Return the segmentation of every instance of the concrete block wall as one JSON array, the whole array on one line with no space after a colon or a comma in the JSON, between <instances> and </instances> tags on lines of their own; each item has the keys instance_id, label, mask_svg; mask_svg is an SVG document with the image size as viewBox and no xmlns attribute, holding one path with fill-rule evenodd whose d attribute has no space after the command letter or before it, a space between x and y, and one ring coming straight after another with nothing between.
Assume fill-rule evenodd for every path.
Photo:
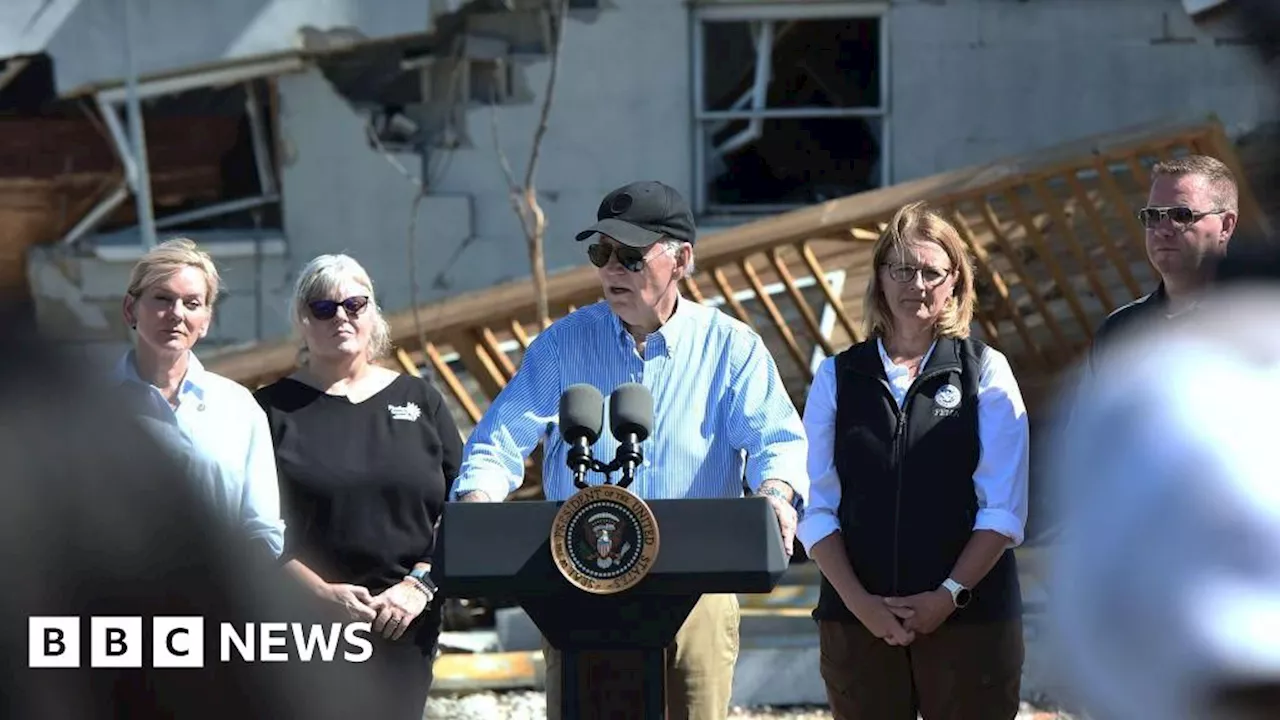
<instances>
[{"instance_id":1,"label":"concrete block wall","mask_svg":"<svg viewBox=\"0 0 1280 720\"><path fill-rule=\"evenodd\" d=\"M1200 118L1215 112L1231 132L1240 133L1276 116L1279 107L1255 48L1242 43L1243 30L1229 10L1202 21L1194 21L1176 0L1039 0L1027 3L982 0L894 1L890 14L893 181L899 182L954 168L1036 150L1056 143L1168 118Z\"/></svg>"},{"instance_id":2,"label":"concrete block wall","mask_svg":"<svg viewBox=\"0 0 1280 720\"><path fill-rule=\"evenodd\" d=\"M40 328L53 339L83 345L89 359L111 362L131 343L131 331L122 318L122 301L135 258L104 258L72 252L58 247L34 248L28 260L29 273ZM256 257L240 253L219 252L218 244L210 244L223 283L209 332L196 348L199 353L255 340L280 338L289 331L285 310L290 289L287 284L291 271L287 258L278 253Z\"/></svg>"}]
</instances>

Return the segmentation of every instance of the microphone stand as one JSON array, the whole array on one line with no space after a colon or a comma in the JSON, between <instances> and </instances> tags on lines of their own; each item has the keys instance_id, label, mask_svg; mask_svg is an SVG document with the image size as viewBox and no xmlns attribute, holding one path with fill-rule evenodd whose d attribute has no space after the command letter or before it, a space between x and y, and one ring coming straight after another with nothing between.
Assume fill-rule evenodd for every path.
<instances>
[{"instance_id":1,"label":"microphone stand","mask_svg":"<svg viewBox=\"0 0 1280 720\"><path fill-rule=\"evenodd\" d=\"M626 488L634 481L635 469L643 463L643 458L636 433L627 433L621 443L615 456L614 464L623 474L617 485L622 488Z\"/></svg>"},{"instance_id":2,"label":"microphone stand","mask_svg":"<svg viewBox=\"0 0 1280 720\"><path fill-rule=\"evenodd\" d=\"M574 473L574 484L577 489L584 489L588 487L586 480L587 472L596 465L592 455L592 449L586 437L580 436L568 450L567 463Z\"/></svg>"},{"instance_id":3,"label":"microphone stand","mask_svg":"<svg viewBox=\"0 0 1280 720\"><path fill-rule=\"evenodd\" d=\"M637 434L628 433L620 444L613 461L609 463L604 463L593 457L591 446L584 436L579 438L569 447L565 464L573 470L574 484L577 489L584 489L589 487L585 477L590 470L604 475L604 484L615 484L621 488L626 488L635 480L635 471L643 462L643 456ZM611 473L621 470L622 476L618 483L613 483Z\"/></svg>"}]
</instances>

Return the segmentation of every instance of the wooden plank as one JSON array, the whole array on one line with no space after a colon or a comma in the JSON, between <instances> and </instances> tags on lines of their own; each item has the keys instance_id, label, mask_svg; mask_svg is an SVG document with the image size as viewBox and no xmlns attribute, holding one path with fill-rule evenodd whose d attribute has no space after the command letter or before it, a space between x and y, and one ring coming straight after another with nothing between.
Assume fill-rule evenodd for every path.
<instances>
[{"instance_id":1,"label":"wooden plank","mask_svg":"<svg viewBox=\"0 0 1280 720\"><path fill-rule=\"evenodd\" d=\"M531 342L531 338L526 331L522 323L515 319L512 319L510 325L512 334L523 350L527 350Z\"/></svg>"},{"instance_id":2,"label":"wooden plank","mask_svg":"<svg viewBox=\"0 0 1280 720\"><path fill-rule=\"evenodd\" d=\"M787 348L804 374L807 380L812 380L813 376L804 354L800 349L790 329L770 296L765 291L749 260L744 258L740 263L740 268L777 330Z\"/></svg>"},{"instance_id":3,"label":"wooden plank","mask_svg":"<svg viewBox=\"0 0 1280 720\"><path fill-rule=\"evenodd\" d=\"M861 333L845 309L841 300L835 293L827 280L826 274L807 243L801 243L797 248L801 257L808 267L818 286L826 297L828 303L851 339L851 343L855 344L862 341Z\"/></svg>"},{"instance_id":4,"label":"wooden plank","mask_svg":"<svg viewBox=\"0 0 1280 720\"><path fill-rule=\"evenodd\" d=\"M1014 214L1039 253L1042 261L1053 277L1076 319L1088 338L1092 340L1092 323L1076 295L1069 280L1054 256L1052 249L1045 236L1030 216L1018 195L1013 192L1008 192L1004 194Z\"/></svg>"},{"instance_id":5,"label":"wooden plank","mask_svg":"<svg viewBox=\"0 0 1280 720\"><path fill-rule=\"evenodd\" d=\"M1103 193L1108 197L1125 229L1130 240L1144 258L1146 256L1145 237L1145 231L1137 219L1134 209L1130 205L1111 169L1101 158L1094 160L1094 167L1098 174Z\"/></svg>"},{"instance_id":6,"label":"wooden plank","mask_svg":"<svg viewBox=\"0 0 1280 720\"><path fill-rule=\"evenodd\" d=\"M1149 188L1151 184L1151 176L1135 154L1125 155L1123 160L1130 171L1132 177L1139 186Z\"/></svg>"},{"instance_id":7,"label":"wooden plank","mask_svg":"<svg viewBox=\"0 0 1280 720\"><path fill-rule=\"evenodd\" d=\"M1036 308L1059 347L1066 354L1073 352L1073 344L1069 342L1063 330L1038 288L1038 282L1022 261L1020 253L1003 230L1003 225L990 203L984 200L979 205L980 214L990 230L992 238L1000 247L1005 257L1021 279L1021 285Z\"/></svg>"},{"instance_id":8,"label":"wooden plank","mask_svg":"<svg viewBox=\"0 0 1280 720\"><path fill-rule=\"evenodd\" d=\"M1067 174L1066 180L1071 191L1078 200L1078 205L1082 208L1095 236L1109 260L1116 269L1132 298L1141 295L1141 289L1133 275L1128 262L1123 256L1114 239L1108 231L1091 197L1074 174Z\"/></svg>"},{"instance_id":9,"label":"wooden plank","mask_svg":"<svg viewBox=\"0 0 1280 720\"><path fill-rule=\"evenodd\" d=\"M501 349L499 340L488 326L479 329L478 333L480 340L496 367L504 375L503 384L515 375L516 369L507 354Z\"/></svg>"},{"instance_id":10,"label":"wooden plank","mask_svg":"<svg viewBox=\"0 0 1280 720\"><path fill-rule=\"evenodd\" d=\"M975 303L974 312L974 317L987 335L987 343L1004 353L1008 354L1009 350L1005 347L1001 338L1001 334L996 325L988 315L984 312L980 306Z\"/></svg>"},{"instance_id":11,"label":"wooden plank","mask_svg":"<svg viewBox=\"0 0 1280 720\"><path fill-rule=\"evenodd\" d=\"M405 373L417 377L422 377L417 364L413 360L407 351L402 347L397 346L394 350L394 357L401 370Z\"/></svg>"},{"instance_id":12,"label":"wooden plank","mask_svg":"<svg viewBox=\"0 0 1280 720\"><path fill-rule=\"evenodd\" d=\"M749 314L738 300L734 297L734 292L721 268L717 267L711 270L711 277L719 290L726 306L730 307L736 317L749 326L754 327Z\"/></svg>"},{"instance_id":13,"label":"wooden plank","mask_svg":"<svg viewBox=\"0 0 1280 720\"><path fill-rule=\"evenodd\" d=\"M1255 237L1275 242L1274 229L1251 184L1234 145L1226 135L1221 124L1214 124L1201 136L1192 141L1192 146L1196 152L1217 158L1229 167L1237 179L1240 216L1239 221Z\"/></svg>"},{"instance_id":14,"label":"wooden plank","mask_svg":"<svg viewBox=\"0 0 1280 720\"><path fill-rule=\"evenodd\" d=\"M706 298L701 291L696 281L691 275L682 279L682 283L686 295L695 301L701 304L706 302Z\"/></svg>"},{"instance_id":15,"label":"wooden plank","mask_svg":"<svg viewBox=\"0 0 1280 720\"><path fill-rule=\"evenodd\" d=\"M475 378L486 395L491 398L496 397L505 385L506 379L483 343L476 338L474 331L461 334L449 343L459 355L461 361L471 376Z\"/></svg>"},{"instance_id":16,"label":"wooden plank","mask_svg":"<svg viewBox=\"0 0 1280 720\"><path fill-rule=\"evenodd\" d=\"M1042 368L1046 364L1039 348L1012 298L1008 285L1001 274L995 267L982 243L977 238L965 219L955 206L948 206L947 210L958 231L968 245L978 267L989 278L1009 317L1029 353Z\"/></svg>"},{"instance_id":17,"label":"wooden plank","mask_svg":"<svg viewBox=\"0 0 1280 720\"><path fill-rule=\"evenodd\" d=\"M814 312L798 288L782 256L782 248L774 248L768 255L787 292L814 338L828 356L834 355L835 351L830 341L821 330L821 326ZM819 277L815 282L823 282Z\"/></svg>"},{"instance_id":18,"label":"wooden plank","mask_svg":"<svg viewBox=\"0 0 1280 720\"><path fill-rule=\"evenodd\" d=\"M1110 294L1098 276L1094 265L1085 255L1078 237L1071 223L1064 212L1058 199L1054 197L1044 181L1036 179L1029 184L1040 202L1048 211L1061 231L1062 243L1076 259L1095 295L1105 308L1114 306Z\"/></svg>"},{"instance_id":19,"label":"wooden plank","mask_svg":"<svg viewBox=\"0 0 1280 720\"><path fill-rule=\"evenodd\" d=\"M428 342L423 345L425 355L436 374L444 383L473 424L480 421L482 413L465 387L443 358L434 344Z\"/></svg>"}]
</instances>

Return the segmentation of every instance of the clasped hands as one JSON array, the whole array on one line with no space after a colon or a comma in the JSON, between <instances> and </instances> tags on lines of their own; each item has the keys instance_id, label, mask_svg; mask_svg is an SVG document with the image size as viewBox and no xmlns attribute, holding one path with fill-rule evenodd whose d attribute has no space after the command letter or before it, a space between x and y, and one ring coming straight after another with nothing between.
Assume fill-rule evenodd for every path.
<instances>
[{"instance_id":1,"label":"clasped hands","mask_svg":"<svg viewBox=\"0 0 1280 720\"><path fill-rule=\"evenodd\" d=\"M852 601L846 603L850 610L867 629L890 645L905 646L913 642L917 634L928 634L934 632L955 611L955 604L950 593L944 587L905 597L884 597L863 593Z\"/></svg>"},{"instance_id":2,"label":"clasped hands","mask_svg":"<svg viewBox=\"0 0 1280 720\"><path fill-rule=\"evenodd\" d=\"M364 586L348 584L327 584L316 589L320 597L339 606L352 620L372 622L372 630L389 640L398 640L416 617L425 610L430 601L429 596L410 579L405 579L376 595L371 594Z\"/></svg>"}]
</instances>

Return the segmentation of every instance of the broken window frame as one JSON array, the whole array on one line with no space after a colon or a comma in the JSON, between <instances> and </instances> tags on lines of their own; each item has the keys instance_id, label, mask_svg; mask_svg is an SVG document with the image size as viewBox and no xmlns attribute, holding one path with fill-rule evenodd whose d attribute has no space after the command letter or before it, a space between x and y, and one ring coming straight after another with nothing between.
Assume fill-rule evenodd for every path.
<instances>
[{"instance_id":1,"label":"broken window frame","mask_svg":"<svg viewBox=\"0 0 1280 720\"><path fill-rule=\"evenodd\" d=\"M890 112L888 1L862 2L856 1L817 5L783 3L762 5L702 6L694 10L692 70L694 166L693 171L693 193L694 211L700 215L735 215L790 211L799 208L802 204L713 204L708 196L709 137L708 127L743 120L749 123L747 132L759 132L765 119L878 118L881 124L880 187L891 185L892 156ZM879 107L826 108L822 107L724 110L707 110L706 105L704 78L706 55L704 25L714 22L758 22L775 24L780 22L833 19L874 19L878 21L879 44L880 102ZM757 43L755 96L751 105L763 105L768 83L761 84L762 77L767 78L772 52L758 52L770 34L761 33Z\"/></svg>"},{"instance_id":2,"label":"broken window frame","mask_svg":"<svg viewBox=\"0 0 1280 720\"><path fill-rule=\"evenodd\" d=\"M279 59L231 65L201 72L147 80L137 83L138 101L195 90L239 84L246 87L246 112L251 126L251 137L261 194L223 202L154 219L154 229L164 230L186 223L278 203L281 199L280 187L258 98L253 87L253 82L306 69L299 57L287 57ZM125 177L120 186L91 209L61 240L61 244L70 245L93 232L97 225L130 197L138 192L142 183L150 183L145 156L134 147L127 129L127 88L122 84L92 94L98 111L109 132L113 147L125 170ZM142 131L142 145L146 144L144 127ZM141 244L147 244L147 237L140 237Z\"/></svg>"}]
</instances>

